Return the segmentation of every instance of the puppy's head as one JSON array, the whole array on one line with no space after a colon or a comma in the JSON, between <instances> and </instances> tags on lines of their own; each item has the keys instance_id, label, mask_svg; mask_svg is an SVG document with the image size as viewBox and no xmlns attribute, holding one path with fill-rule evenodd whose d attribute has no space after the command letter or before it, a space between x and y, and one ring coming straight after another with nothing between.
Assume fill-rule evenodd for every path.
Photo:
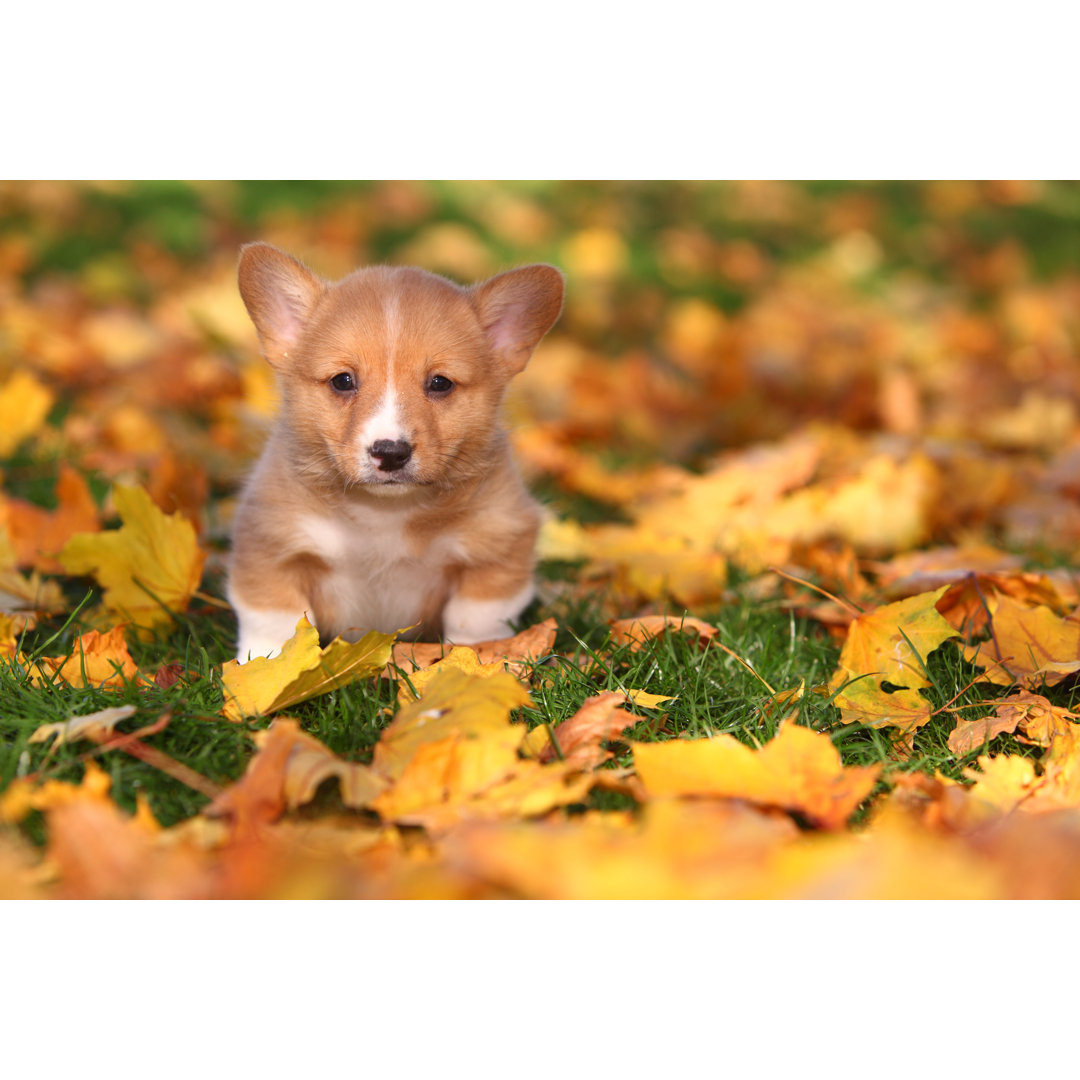
<instances>
[{"instance_id":1,"label":"puppy's head","mask_svg":"<svg viewBox=\"0 0 1080 1080\"><path fill-rule=\"evenodd\" d=\"M428 487L449 487L484 470L500 450L499 406L510 378L524 368L535 347L560 314L563 292L562 274L548 265L534 265L506 272L467 289L415 267L362 268L337 283L326 282L290 256L268 244L256 243L243 247L239 267L240 290L268 361L278 371L283 395L282 421L295 459L313 483L326 482L388 494Z\"/></svg>"}]
</instances>

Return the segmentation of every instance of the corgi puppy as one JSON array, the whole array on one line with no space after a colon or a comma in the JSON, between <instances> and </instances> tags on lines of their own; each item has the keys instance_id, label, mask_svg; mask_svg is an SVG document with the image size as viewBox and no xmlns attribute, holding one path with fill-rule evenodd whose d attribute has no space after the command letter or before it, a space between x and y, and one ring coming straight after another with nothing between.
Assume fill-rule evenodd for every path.
<instances>
[{"instance_id":1,"label":"corgi puppy","mask_svg":"<svg viewBox=\"0 0 1080 1080\"><path fill-rule=\"evenodd\" d=\"M415 627L411 636L468 643L505 637L533 595L534 548L541 513L517 474L499 414L504 392L562 311L563 276L550 265L533 265L509 271L467 288L419 268L380 266L363 268L336 282L325 281L291 256L263 242L241 249L238 285L267 360L277 372L281 401L279 418L238 502L227 593L239 623L237 659L276 655L305 614L325 640Z\"/></svg>"}]
</instances>

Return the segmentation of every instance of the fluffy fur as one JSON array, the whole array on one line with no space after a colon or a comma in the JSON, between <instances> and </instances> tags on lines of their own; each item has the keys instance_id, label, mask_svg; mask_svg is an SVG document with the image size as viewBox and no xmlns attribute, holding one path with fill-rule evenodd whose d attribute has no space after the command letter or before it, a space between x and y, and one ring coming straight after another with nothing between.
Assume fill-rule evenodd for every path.
<instances>
[{"instance_id":1,"label":"fluffy fur","mask_svg":"<svg viewBox=\"0 0 1080 1080\"><path fill-rule=\"evenodd\" d=\"M468 288L412 267L363 267L337 283L326 282L296 260L268 244L250 244L240 253L239 286L266 358L278 374L282 403L279 419L241 497L234 526L228 595L239 621L238 660L276 653L305 614L325 639L375 629L388 632L414 626L413 635L465 643L502 637L533 596L534 544L541 515L514 468L499 414L505 389L561 313L563 275L546 264L522 267Z\"/></svg>"}]
</instances>

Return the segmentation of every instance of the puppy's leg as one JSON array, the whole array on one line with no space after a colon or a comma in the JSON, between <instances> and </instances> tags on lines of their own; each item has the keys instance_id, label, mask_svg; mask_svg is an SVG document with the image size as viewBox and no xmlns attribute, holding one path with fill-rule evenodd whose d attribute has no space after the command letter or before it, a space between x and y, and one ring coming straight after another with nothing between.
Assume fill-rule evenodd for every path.
<instances>
[{"instance_id":1,"label":"puppy's leg","mask_svg":"<svg viewBox=\"0 0 1080 1080\"><path fill-rule=\"evenodd\" d=\"M313 607L305 590L299 587L285 567L279 568L267 575L268 579L257 583L253 570L238 564L234 564L227 591L228 599L236 614L238 622L237 659L241 664L257 656L270 657L277 655L283 646L294 634L300 618L306 616L313 625L315 621Z\"/></svg>"},{"instance_id":2,"label":"puppy's leg","mask_svg":"<svg viewBox=\"0 0 1080 1080\"><path fill-rule=\"evenodd\" d=\"M302 616L310 616L307 612L290 610L266 610L250 608L233 598L231 602L238 619L237 661L243 663L255 657L274 657L281 651L281 647L295 634L297 624Z\"/></svg>"},{"instance_id":3,"label":"puppy's leg","mask_svg":"<svg viewBox=\"0 0 1080 1080\"><path fill-rule=\"evenodd\" d=\"M461 575L442 613L443 637L451 643L465 644L505 638L513 634L513 623L536 594L532 573L531 545L522 545L523 564L468 568Z\"/></svg>"}]
</instances>

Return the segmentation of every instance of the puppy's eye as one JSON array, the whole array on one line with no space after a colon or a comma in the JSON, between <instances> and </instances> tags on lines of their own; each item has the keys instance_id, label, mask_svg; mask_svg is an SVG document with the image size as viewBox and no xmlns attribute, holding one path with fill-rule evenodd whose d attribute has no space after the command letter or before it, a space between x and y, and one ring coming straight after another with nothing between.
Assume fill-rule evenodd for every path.
<instances>
[{"instance_id":1,"label":"puppy's eye","mask_svg":"<svg viewBox=\"0 0 1080 1080\"><path fill-rule=\"evenodd\" d=\"M356 381L353 375L348 372L342 372L332 377L329 381L329 385L337 392L342 394L351 393L357 389Z\"/></svg>"},{"instance_id":2,"label":"puppy's eye","mask_svg":"<svg viewBox=\"0 0 1080 1080\"><path fill-rule=\"evenodd\" d=\"M437 374L432 376L429 380L426 388L428 393L438 396L443 396L449 393L454 387L454 383L448 378L442 375Z\"/></svg>"}]
</instances>

